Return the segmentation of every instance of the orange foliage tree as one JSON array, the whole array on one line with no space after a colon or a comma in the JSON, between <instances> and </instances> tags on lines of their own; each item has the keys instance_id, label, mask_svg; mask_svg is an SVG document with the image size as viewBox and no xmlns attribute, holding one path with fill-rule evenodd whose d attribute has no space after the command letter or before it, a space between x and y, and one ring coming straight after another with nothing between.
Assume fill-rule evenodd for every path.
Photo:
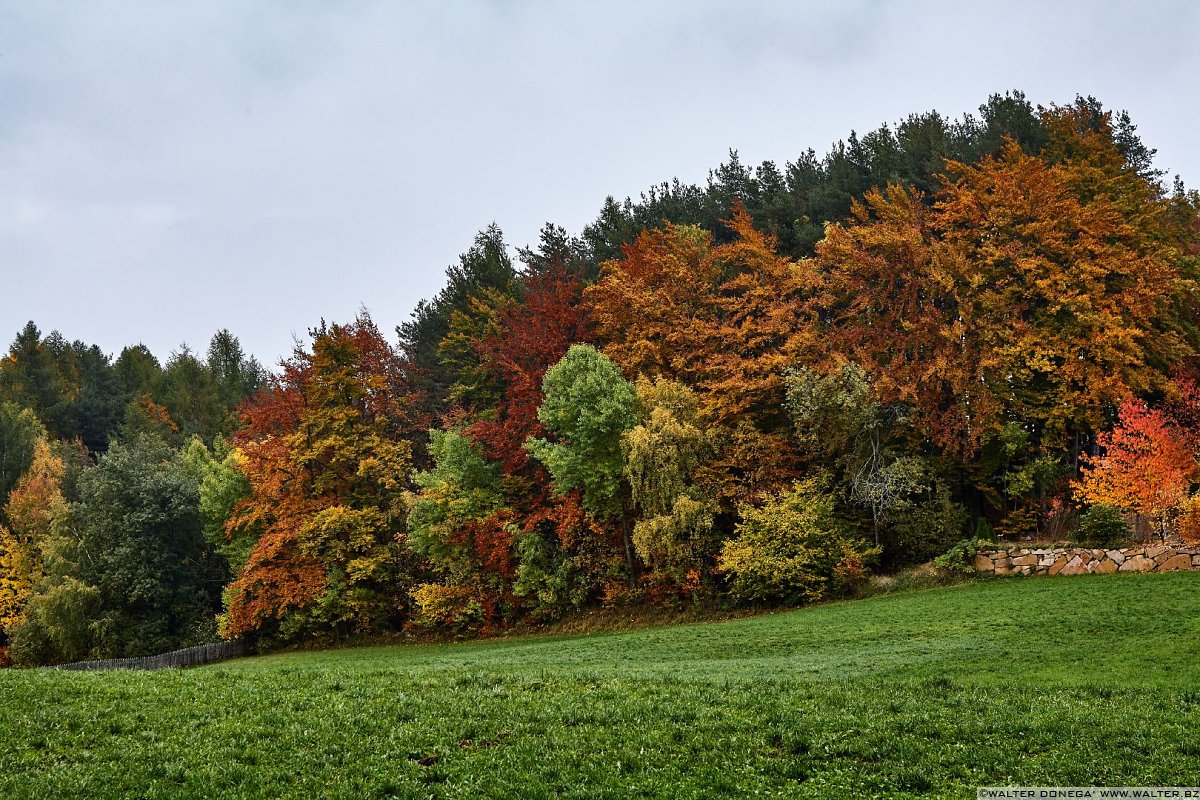
<instances>
[{"instance_id":1,"label":"orange foliage tree","mask_svg":"<svg viewBox=\"0 0 1200 800\"><path fill-rule=\"evenodd\" d=\"M290 634L374 630L399 625L405 612L412 565L403 541L404 484L411 466L408 421L394 397L405 395L399 358L364 312L353 324L324 326L314 332L312 352L297 351L273 386L243 409L245 427L236 440L242 455L239 465L250 482L251 495L237 506L227 525L231 531L255 527L263 532L241 573L227 590L226 634L233 636L259 632Z\"/></svg>"},{"instance_id":2,"label":"orange foliage tree","mask_svg":"<svg viewBox=\"0 0 1200 800\"><path fill-rule=\"evenodd\" d=\"M810 270L777 254L775 239L756 230L742 205L735 204L733 218L726 223L735 238L730 243L714 247L711 236L697 227L670 225L641 234L635 242L623 249L623 258L604 264L601 280L587 291L597 334L605 352L629 376L663 377L689 385L697 392L700 420L715 431L716 454L702 469L704 481L727 508L780 489L797 475L784 404L784 372L806 348L812 328L807 317L808 296L817 285Z\"/></svg>"},{"instance_id":3,"label":"orange foliage tree","mask_svg":"<svg viewBox=\"0 0 1200 800\"><path fill-rule=\"evenodd\" d=\"M65 514L67 505L62 493L62 483L65 472L64 460L55 455L46 439L40 437L35 443L32 463L11 492L4 510L10 527L0 526L0 631L9 631L23 619L26 605L43 573L43 550L52 535L54 522Z\"/></svg>"},{"instance_id":4,"label":"orange foliage tree","mask_svg":"<svg viewBox=\"0 0 1200 800\"><path fill-rule=\"evenodd\" d=\"M974 166L950 162L951 176L930 210L916 194L899 187L869 191L850 224L830 226L816 259L826 281L818 315L828 326L823 346L867 367L884 402L901 401L919 410L929 436L945 450L968 456L1015 418L1034 433L1034 441L1061 444L1070 433L1100 429L1107 410L1126 396L1165 386L1164 365L1184 351L1184 343L1168 321L1172 300L1180 282L1176 251L1165 245L1153 222L1163 211L1155 198L1141 191L1116 197L1090 188L1082 176L1093 171L1088 162L1048 163L1008 142L998 158L986 158Z\"/></svg>"},{"instance_id":5,"label":"orange foliage tree","mask_svg":"<svg viewBox=\"0 0 1200 800\"><path fill-rule=\"evenodd\" d=\"M1163 413L1138 401L1127 401L1120 406L1118 423L1111 431L1100 434L1096 439L1103 452L1098 457L1085 456L1081 459L1085 466L1081 478L1074 485L1077 498L1086 503L1111 505L1142 514L1156 521L1164 538L1173 512L1183 504L1197 475L1197 463L1187 436L1168 420Z\"/></svg>"}]
</instances>

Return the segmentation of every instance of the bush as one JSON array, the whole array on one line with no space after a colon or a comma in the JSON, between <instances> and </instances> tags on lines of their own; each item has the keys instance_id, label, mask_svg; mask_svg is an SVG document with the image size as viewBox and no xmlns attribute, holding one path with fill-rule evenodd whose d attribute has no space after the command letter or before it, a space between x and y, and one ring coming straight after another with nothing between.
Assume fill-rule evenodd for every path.
<instances>
[{"instance_id":1,"label":"bush","mask_svg":"<svg viewBox=\"0 0 1200 800\"><path fill-rule=\"evenodd\" d=\"M71 662L93 657L106 657L113 654L105 652L103 642L108 620L98 614L100 603L100 590L70 577L67 577L31 599L25 618L12 628L9 655L14 663L25 666L40 664Z\"/></svg>"},{"instance_id":2,"label":"bush","mask_svg":"<svg viewBox=\"0 0 1200 800\"><path fill-rule=\"evenodd\" d=\"M439 628L456 633L466 633L480 626L484 620L484 609L478 601L472 588L464 586L450 586L428 583L419 586L412 590L411 594L417 610L414 621L418 627L429 628Z\"/></svg>"},{"instance_id":3,"label":"bush","mask_svg":"<svg viewBox=\"0 0 1200 800\"><path fill-rule=\"evenodd\" d=\"M973 560L981 548L995 545L994 541L980 538L962 539L946 552L934 559L933 564L935 568L947 572L963 574L974 573Z\"/></svg>"},{"instance_id":4,"label":"bush","mask_svg":"<svg viewBox=\"0 0 1200 800\"><path fill-rule=\"evenodd\" d=\"M878 556L879 548L869 547L851 535L842 521L835 515L833 498L825 492L818 481L797 482L790 491L770 500L758 508L743 505L735 539L725 542L717 569L732 576L731 592L735 599L745 602L792 603L811 602L848 593L866 577L868 565Z\"/></svg>"},{"instance_id":5,"label":"bush","mask_svg":"<svg viewBox=\"0 0 1200 800\"><path fill-rule=\"evenodd\" d=\"M1079 525L1076 531L1076 538L1080 543L1095 547L1114 547L1128 542L1132 535L1132 531L1121 510L1111 505L1099 504L1091 506L1081 517Z\"/></svg>"}]
</instances>

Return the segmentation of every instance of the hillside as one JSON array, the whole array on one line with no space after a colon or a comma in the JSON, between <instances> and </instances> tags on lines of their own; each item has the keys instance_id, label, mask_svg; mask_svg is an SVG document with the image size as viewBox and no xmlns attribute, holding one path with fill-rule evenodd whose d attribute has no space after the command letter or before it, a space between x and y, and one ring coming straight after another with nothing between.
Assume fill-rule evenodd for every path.
<instances>
[{"instance_id":1,"label":"hillside","mask_svg":"<svg viewBox=\"0 0 1200 800\"><path fill-rule=\"evenodd\" d=\"M820 606L740 620L583 637L535 637L441 645L362 648L258 657L189 671L88 673L29 670L0 671L0 795L7 797L189 797L346 796L369 797L686 797L741 796L972 797L978 785L1186 785L1200 772L1200 695L1195 647L1200 633L1200 576L1181 573L1035 580L999 580Z\"/></svg>"}]
</instances>

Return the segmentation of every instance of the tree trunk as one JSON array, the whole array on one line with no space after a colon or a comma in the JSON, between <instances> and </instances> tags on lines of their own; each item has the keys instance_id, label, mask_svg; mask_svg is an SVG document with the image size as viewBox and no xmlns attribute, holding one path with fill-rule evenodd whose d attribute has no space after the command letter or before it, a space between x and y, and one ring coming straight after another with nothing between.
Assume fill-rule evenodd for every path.
<instances>
[{"instance_id":1,"label":"tree trunk","mask_svg":"<svg viewBox=\"0 0 1200 800\"><path fill-rule=\"evenodd\" d=\"M624 500L622 500L620 517L621 523L626 563L630 588L635 588L636 584L635 579L635 570L633 550L631 536L628 523L628 513Z\"/></svg>"}]
</instances>

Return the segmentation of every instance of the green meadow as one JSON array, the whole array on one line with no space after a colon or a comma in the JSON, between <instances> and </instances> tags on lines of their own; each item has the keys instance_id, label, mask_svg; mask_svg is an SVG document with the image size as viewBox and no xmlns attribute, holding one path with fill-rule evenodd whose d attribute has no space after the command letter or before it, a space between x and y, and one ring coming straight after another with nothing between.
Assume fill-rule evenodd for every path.
<instances>
[{"instance_id":1,"label":"green meadow","mask_svg":"<svg viewBox=\"0 0 1200 800\"><path fill-rule=\"evenodd\" d=\"M1200 771L1200 573L982 581L727 621L572 637L533 636L452 644L382 646L278 654L188 670L89 672L0 670L0 798L370 797L625 797L968 798L982 785L1193 785Z\"/></svg>"}]
</instances>

